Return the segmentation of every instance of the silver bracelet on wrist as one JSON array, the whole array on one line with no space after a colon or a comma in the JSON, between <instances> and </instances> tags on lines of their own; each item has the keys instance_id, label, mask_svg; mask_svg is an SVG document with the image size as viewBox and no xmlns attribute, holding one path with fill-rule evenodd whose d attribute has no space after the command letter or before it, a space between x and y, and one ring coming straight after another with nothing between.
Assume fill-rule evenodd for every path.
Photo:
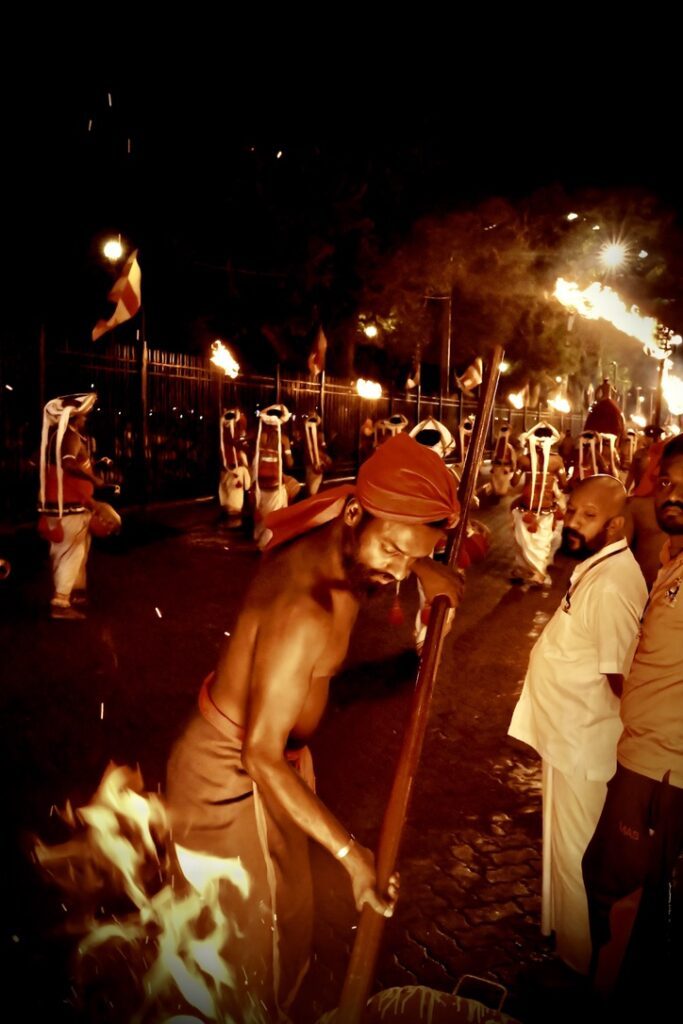
<instances>
[{"instance_id":1,"label":"silver bracelet on wrist","mask_svg":"<svg viewBox=\"0 0 683 1024\"><path fill-rule=\"evenodd\" d=\"M355 841L355 837L350 834L348 842L344 845L334 854L335 858L339 860L343 860L347 856L351 849Z\"/></svg>"}]
</instances>

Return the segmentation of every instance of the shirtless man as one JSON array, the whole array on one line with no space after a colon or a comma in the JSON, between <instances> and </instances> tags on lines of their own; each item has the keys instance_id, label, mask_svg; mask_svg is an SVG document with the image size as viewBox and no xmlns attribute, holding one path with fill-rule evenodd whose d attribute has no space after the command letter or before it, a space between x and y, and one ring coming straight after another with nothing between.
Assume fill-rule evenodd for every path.
<instances>
[{"instance_id":1,"label":"shirtless man","mask_svg":"<svg viewBox=\"0 0 683 1024\"><path fill-rule=\"evenodd\" d=\"M318 841L347 870L358 909L367 903L379 914L391 914L398 884L394 878L387 893L377 891L373 852L360 845L315 794L310 755L305 744L318 724L327 703L329 681L343 662L362 595L378 585L393 583L415 572L429 599L446 592L455 606L459 592L455 575L429 558L445 527L454 525L459 515L455 479L438 456L402 434L385 442L360 469L357 485L326 491L269 517L262 541L267 555L246 596L238 623L213 675L203 685L198 709L172 753L168 769L168 794L180 867L189 850L240 860L252 883L247 899L226 882L220 904L235 925L235 941L222 951L237 980L228 1009L236 1020L248 1019L253 1006L266 1008L266 1020L283 1020L307 967L312 923L312 904L308 838Z\"/></svg>"},{"instance_id":2,"label":"shirtless man","mask_svg":"<svg viewBox=\"0 0 683 1024\"><path fill-rule=\"evenodd\" d=\"M511 485L516 487L523 475L524 483L522 494L511 506L514 537L517 550L517 560L511 575L512 582L528 582L534 585L550 585L547 569L561 541L560 509L557 500L557 492L566 485L566 476L562 457L550 450L559 438L558 432L550 425L540 422L519 439L527 445L527 453L520 457Z\"/></svg>"}]
</instances>

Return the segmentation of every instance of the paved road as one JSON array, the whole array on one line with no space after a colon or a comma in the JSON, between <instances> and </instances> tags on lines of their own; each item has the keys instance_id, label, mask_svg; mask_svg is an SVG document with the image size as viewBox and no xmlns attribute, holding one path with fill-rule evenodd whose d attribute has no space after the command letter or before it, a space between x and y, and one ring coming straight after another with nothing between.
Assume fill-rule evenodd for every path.
<instances>
[{"instance_id":1,"label":"paved road","mask_svg":"<svg viewBox=\"0 0 683 1024\"><path fill-rule=\"evenodd\" d=\"M35 1003L34 1012L54 1020L74 1020L64 957L68 944L54 929L66 918L59 895L42 887L26 854L29 832L54 842L65 835L52 807L87 802L108 762L139 764L149 791L162 784L167 750L194 702L199 681L213 667L221 641L234 623L242 590L259 558L242 535L217 526L215 507L197 505L133 519L119 539L99 546L92 559L92 606L86 624L48 621L48 569L30 539L20 542L14 574L0 592L5 681L2 692L3 807L14 828L2 849L8 886L3 961L11 965L17 988ZM505 736L532 643L559 600L570 566L561 563L550 591L510 587L507 577L512 551L505 504L481 512L495 533L488 561L469 572L466 597L446 649L400 859L402 897L396 915L387 924L376 987L419 983L448 990L468 971L502 983L511 990L506 1008L524 1021L548 1019L519 981L520 971L549 955L539 933L540 825L540 778L536 756ZM313 744L320 795L363 843L375 844L397 756L416 667L409 630L417 596L409 584L401 592L408 619L402 628L387 625L391 595L383 595L364 610L353 639L348 666L333 685L329 711ZM315 958L296 1010L297 1024L305 1024L336 1003L357 921L344 871L318 847L313 852L317 906Z\"/></svg>"}]
</instances>

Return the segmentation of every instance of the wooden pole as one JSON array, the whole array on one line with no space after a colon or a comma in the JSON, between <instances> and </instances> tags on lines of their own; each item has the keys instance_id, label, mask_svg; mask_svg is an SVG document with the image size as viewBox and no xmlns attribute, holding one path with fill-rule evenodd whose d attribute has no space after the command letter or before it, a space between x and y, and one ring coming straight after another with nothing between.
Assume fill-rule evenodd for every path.
<instances>
[{"instance_id":1,"label":"wooden pole","mask_svg":"<svg viewBox=\"0 0 683 1024\"><path fill-rule=\"evenodd\" d=\"M446 595L440 595L432 602L428 627L397 768L381 830L377 856L377 884L379 891L385 891L396 863L409 801L421 754L434 687L442 653L444 628L450 603ZM362 912L334 1024L360 1024L374 975L385 919L366 905ZM449 566L454 567L465 535L470 504L475 491L478 473L494 403L503 349L497 345L491 356L482 388L474 432L468 451L460 487L461 517L452 538L448 556Z\"/></svg>"}]
</instances>

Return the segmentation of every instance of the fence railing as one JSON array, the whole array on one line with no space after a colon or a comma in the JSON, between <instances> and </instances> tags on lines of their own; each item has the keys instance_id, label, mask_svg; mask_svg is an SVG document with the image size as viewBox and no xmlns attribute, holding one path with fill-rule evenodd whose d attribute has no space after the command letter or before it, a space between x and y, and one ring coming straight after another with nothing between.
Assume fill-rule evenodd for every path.
<instances>
[{"instance_id":1,"label":"fence railing","mask_svg":"<svg viewBox=\"0 0 683 1024\"><path fill-rule=\"evenodd\" d=\"M21 521L33 516L36 500L42 398L90 390L98 393L98 401L90 416L88 430L96 442L95 458L110 457L114 465L102 473L110 483L120 483L122 504L198 496L216 491L220 466L219 425L222 409L236 405L245 413L255 435L258 410L278 400L294 413L289 426L298 473L303 470L302 418L317 407L322 412L327 443L333 462L330 476L353 475L357 470L360 427L366 418L379 419L400 412L412 425L430 414L445 424L457 438L459 423L476 410L476 401L463 396L423 396L419 391L390 393L375 401L359 398L351 382L327 378L322 384L306 375L242 376L231 382L203 357L149 349L145 370L139 346L110 343L106 350L64 347L41 362L20 352L2 352L0 392L0 417L4 438L0 454L2 481L0 517L4 521ZM515 433L520 433L537 420L538 411L517 411L500 402L494 410L489 447L499 424L509 420ZM543 417L561 429L570 426L574 435L582 429L582 414L566 415L543 409Z\"/></svg>"}]
</instances>

